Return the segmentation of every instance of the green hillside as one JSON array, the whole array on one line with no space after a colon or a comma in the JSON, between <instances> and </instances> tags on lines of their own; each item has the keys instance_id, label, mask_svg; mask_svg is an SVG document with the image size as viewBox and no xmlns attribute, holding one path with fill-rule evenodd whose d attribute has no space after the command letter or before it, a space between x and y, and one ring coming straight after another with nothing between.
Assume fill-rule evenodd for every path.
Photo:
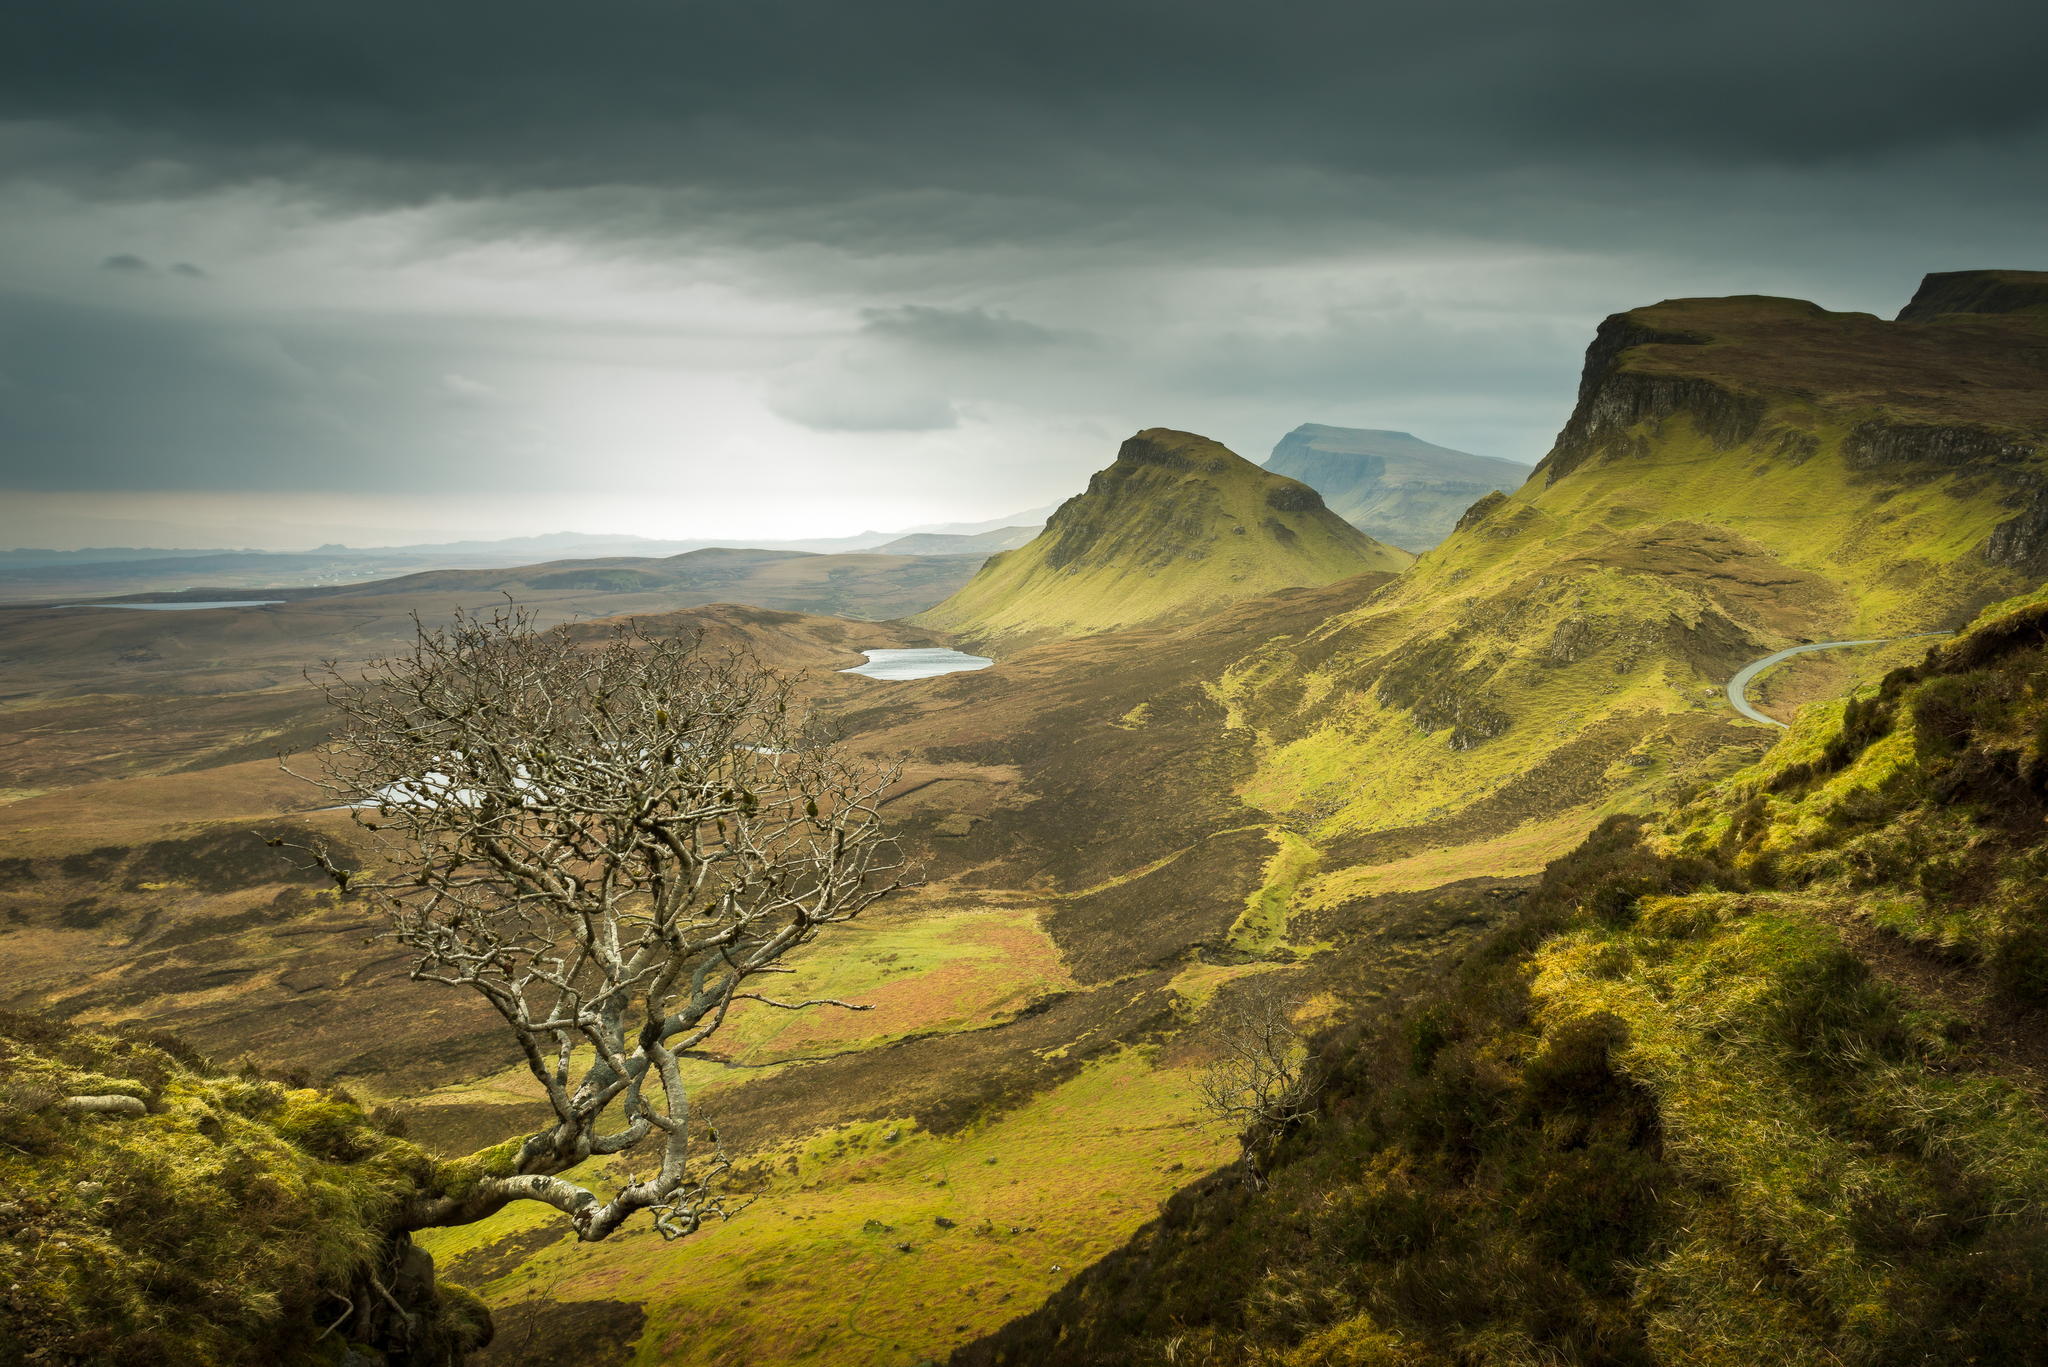
<instances>
[{"instance_id":1,"label":"green hillside","mask_svg":"<svg viewBox=\"0 0 2048 1367\"><path fill-rule=\"evenodd\" d=\"M1762 735L1728 711L1719 688L1742 663L1799 642L1894 637L1955 626L1984 604L2031 587L2043 578L2048 488L2048 325L2038 314L1951 315L1905 324L1779 298L1670 301L1607 319L1589 350L1577 410L1526 487L1476 504L1452 536L1393 584L1304 637L1271 643L1234 668L1220 685L1262 752L1245 798L1270 810L1303 814L1360 866L1524 829L1574 807L1584 824L1647 791L1676 792L1714 771L1727 747Z\"/></svg>"},{"instance_id":2,"label":"green hillside","mask_svg":"<svg viewBox=\"0 0 2048 1367\"><path fill-rule=\"evenodd\" d=\"M1256 467L1212 440L1155 427L1125 441L1114 464L1094 475L1086 491L1060 507L1030 544L994 557L957 594L911 620L985 645L1008 646L1185 618L1226 604L1296 586L1316 586L1362 573L1400 571L1413 557L1361 534L1327 509L1314 489Z\"/></svg>"},{"instance_id":3,"label":"green hillside","mask_svg":"<svg viewBox=\"0 0 2048 1367\"><path fill-rule=\"evenodd\" d=\"M1304 424L1281 438L1264 467L1318 489L1333 512L1377 539L1418 552L1439 544L1453 530L1466 508L1490 492L1512 492L1529 476L1528 465L1441 447L1404 432Z\"/></svg>"},{"instance_id":4,"label":"green hillside","mask_svg":"<svg viewBox=\"0 0 2048 1367\"><path fill-rule=\"evenodd\" d=\"M1315 1367L1444 1367L1467 1363L1755 1364L2034 1363L2048 1329L2048 1018L2048 916L2038 890L2048 855L2048 605L2037 596L1843 702L1815 709L1766 757L1667 816L1614 819L1548 873L1511 927L1419 1006L1327 1033L1317 1047L1331 1078L1311 1121L1292 1130L1255 1193L1229 1169L1178 1195L1133 1243L1076 1279L1045 1308L955 1355L956 1366L1157 1363Z\"/></svg>"}]
</instances>

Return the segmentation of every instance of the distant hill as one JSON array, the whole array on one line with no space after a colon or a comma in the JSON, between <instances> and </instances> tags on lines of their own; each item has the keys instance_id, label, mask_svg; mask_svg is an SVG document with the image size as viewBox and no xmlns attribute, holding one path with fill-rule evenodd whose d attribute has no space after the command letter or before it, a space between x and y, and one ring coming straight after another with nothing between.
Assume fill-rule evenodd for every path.
<instances>
[{"instance_id":1,"label":"distant hill","mask_svg":"<svg viewBox=\"0 0 2048 1367\"><path fill-rule=\"evenodd\" d=\"M1490 491L1513 492L1531 473L1528 465L1435 445L1404 432L1305 424L1281 438L1264 467L1318 489L1332 511L1375 538L1416 552L1431 548L1447 537L1465 510Z\"/></svg>"},{"instance_id":2,"label":"distant hill","mask_svg":"<svg viewBox=\"0 0 2048 1367\"><path fill-rule=\"evenodd\" d=\"M713 603L738 603L763 608L873 620L900 618L932 604L966 582L984 561L980 555L817 554L784 550L707 548L667 557L617 557L563 560L508 568L440 568L364 583L259 590L205 586L169 593L132 594L122 601L162 602L266 599L293 604L340 602L479 601L507 593L537 605L574 603L578 615L661 612Z\"/></svg>"},{"instance_id":3,"label":"distant hill","mask_svg":"<svg viewBox=\"0 0 2048 1367\"><path fill-rule=\"evenodd\" d=\"M1059 505L1051 504L980 522L960 522L920 525L905 529L904 534L934 533L948 535L972 535L1015 527L1041 527Z\"/></svg>"},{"instance_id":4,"label":"distant hill","mask_svg":"<svg viewBox=\"0 0 2048 1367\"><path fill-rule=\"evenodd\" d=\"M483 541L475 540L366 548L330 544L303 553L238 549L91 548L71 551L28 549L0 551L0 604L55 603L129 595L182 593L195 587L242 590L365 585L420 571L462 568L487 569L571 560L668 557L707 549L730 548L829 555L873 551L888 555L985 555L1028 542L1050 509L1033 509L984 523L954 523L786 541L744 538L656 540L631 535L566 532Z\"/></svg>"},{"instance_id":5,"label":"distant hill","mask_svg":"<svg viewBox=\"0 0 2048 1367\"><path fill-rule=\"evenodd\" d=\"M1126 440L1112 465L1094 476L1085 492L1062 505L1030 544L994 557L965 588L915 621L980 642L1018 644L1179 618L1284 588L1315 585L1374 571L1396 573L1413 561L1407 552L1373 541L1328 510L1314 489L1255 466L1212 440L1189 433L1155 427Z\"/></svg>"},{"instance_id":6,"label":"distant hill","mask_svg":"<svg viewBox=\"0 0 2048 1367\"><path fill-rule=\"evenodd\" d=\"M1040 533L1041 524L1026 526L1009 526L973 534L917 533L906 535L872 548L869 553L920 555L965 554L991 554L1024 546Z\"/></svg>"}]
</instances>

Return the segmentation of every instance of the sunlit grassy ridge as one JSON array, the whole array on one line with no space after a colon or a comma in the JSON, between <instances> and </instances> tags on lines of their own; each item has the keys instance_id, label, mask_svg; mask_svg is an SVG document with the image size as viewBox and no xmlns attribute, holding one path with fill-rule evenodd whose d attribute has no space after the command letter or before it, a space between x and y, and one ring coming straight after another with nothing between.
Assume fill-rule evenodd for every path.
<instances>
[{"instance_id":1,"label":"sunlit grassy ridge","mask_svg":"<svg viewBox=\"0 0 2048 1367\"><path fill-rule=\"evenodd\" d=\"M1559 809L1541 787L1569 789L1573 805L1652 780L1665 792L1708 773L1713 751L1742 734L1729 728L1717 687L1744 661L1803 640L1899 635L1938 628L2039 578L2027 490L2048 468L2035 320L1963 318L1913 326L1827 312L1794 300L1682 300L1616 316L1590 354L1586 392L1557 449L1520 492L1477 504L1454 534L1410 571L1311 634L1256 651L1220 681L1234 715L1259 735L1263 759L1244 796L1268 810L1318 813L1325 836L1399 830L1495 799L1524 818Z\"/></svg>"},{"instance_id":2,"label":"sunlit grassy ridge","mask_svg":"<svg viewBox=\"0 0 2048 1367\"><path fill-rule=\"evenodd\" d=\"M1355 1022L1320 1043L1334 1078L1317 1120L1291 1137L1261 1194L1219 1179L1175 1199L1163 1219L1037 1314L957 1356L958 1363L1400 1364L1511 1363L2032 1363L2048 1325L2048 1080L2045 1076L2048 920L2036 872L2048 855L2048 605L2036 600L1993 608L1972 631L1839 705L1816 709L1769 755L1662 818L1616 817L1547 872L1520 922L1467 965L1456 981L1403 1016Z\"/></svg>"},{"instance_id":3,"label":"sunlit grassy ridge","mask_svg":"<svg viewBox=\"0 0 2048 1367\"><path fill-rule=\"evenodd\" d=\"M1179 618L1288 587L1323 584L1365 573L1399 571L1413 561L1409 553L1374 541L1329 511L1312 489L1253 465L1204 437L1150 428L1125 443L1115 464L1096 474L1086 492L1064 504L1032 543L993 558L964 588L912 621L983 643L1007 645Z\"/></svg>"}]
</instances>

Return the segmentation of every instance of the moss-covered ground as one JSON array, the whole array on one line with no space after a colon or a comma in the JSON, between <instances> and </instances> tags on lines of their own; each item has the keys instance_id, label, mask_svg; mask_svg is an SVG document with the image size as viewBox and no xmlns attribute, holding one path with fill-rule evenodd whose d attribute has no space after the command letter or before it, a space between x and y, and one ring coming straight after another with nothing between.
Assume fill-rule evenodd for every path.
<instances>
[{"instance_id":1,"label":"moss-covered ground","mask_svg":"<svg viewBox=\"0 0 2048 1367\"><path fill-rule=\"evenodd\" d=\"M335 1363L350 1346L345 1326L359 1279L382 1255L393 1214L415 1189L428 1161L416 1148L385 1133L348 1097L215 1070L171 1037L82 1031L29 1016L0 1016L0 1361L48 1367L87 1363L129 1367ZM422 1363L463 1335L474 1301L454 1292L439 1311L449 1322L416 1324ZM78 1096L121 1099L133 1112L77 1113L65 1101Z\"/></svg>"}]
</instances>

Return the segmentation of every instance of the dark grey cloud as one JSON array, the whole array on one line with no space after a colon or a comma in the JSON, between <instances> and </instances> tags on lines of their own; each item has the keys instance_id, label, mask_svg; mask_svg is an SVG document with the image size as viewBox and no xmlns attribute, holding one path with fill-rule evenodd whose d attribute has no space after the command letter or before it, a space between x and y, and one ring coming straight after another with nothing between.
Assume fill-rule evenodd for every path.
<instances>
[{"instance_id":1,"label":"dark grey cloud","mask_svg":"<svg viewBox=\"0 0 2048 1367\"><path fill-rule=\"evenodd\" d=\"M872 308L861 311L864 335L908 345L946 350L1005 351L1051 346L1078 339L1059 331L981 307L952 308L910 304L887 308Z\"/></svg>"},{"instance_id":2,"label":"dark grey cloud","mask_svg":"<svg viewBox=\"0 0 2048 1367\"><path fill-rule=\"evenodd\" d=\"M1060 497L1130 429L1158 423L1207 429L1252 455L1305 419L1412 430L1449 445L1533 460L1564 416L1581 347L1602 313L1672 295L1756 291L1890 312L1927 269L2045 265L2048 7L2000 0L1647 4L1602 0L1365 4L1344 0L1060 0L1003 6L944 0L490 1L73 0L0 9L0 487L23 489L360 489L432 496L459 489L687 488L706 518L745 508L754 469L777 468L776 497L855 520L846 470L964 500L898 522L987 515Z\"/></svg>"},{"instance_id":3,"label":"dark grey cloud","mask_svg":"<svg viewBox=\"0 0 2048 1367\"><path fill-rule=\"evenodd\" d=\"M918 0L767 0L715 5L648 0L569 6L455 0L428 6L384 0L249 6L240 0L75 0L75 4L11 6L0 26L0 118L67 129L96 143L96 170L145 159L179 161L196 177L302 176L313 162L330 192L398 196L624 184L717 188L765 214L792 201L933 188L1140 204L1155 200L1162 178L1194 186L1245 167L1292 165L1363 176L1633 164L1810 165L2039 129L2045 112L2037 58L2048 41L2048 10L2007 0L1872 0L1854 7L1747 0L1692 6L1505 0L1402 6L1291 0L1251 7L1240 0L1059 0L1019 7Z\"/></svg>"},{"instance_id":4,"label":"dark grey cloud","mask_svg":"<svg viewBox=\"0 0 2048 1367\"><path fill-rule=\"evenodd\" d=\"M960 401L1013 387L1021 374L1052 374L1073 393L1073 378L1065 368L1073 357L1093 352L1100 340L1083 330L1053 328L990 308L907 304L859 310L860 326L845 343L778 377L770 390L769 409L789 422L819 432L919 432L952 429L961 423Z\"/></svg>"},{"instance_id":5,"label":"dark grey cloud","mask_svg":"<svg viewBox=\"0 0 2048 1367\"><path fill-rule=\"evenodd\" d=\"M0 487L15 489L273 490L391 488L449 491L503 482L503 435L466 410L482 386L453 374L442 384L421 377L430 362L415 350L351 336L264 329L175 316L144 316L21 295L0 294L0 372L11 380L0 400Z\"/></svg>"},{"instance_id":6,"label":"dark grey cloud","mask_svg":"<svg viewBox=\"0 0 2048 1367\"><path fill-rule=\"evenodd\" d=\"M99 269L117 274L134 275L151 275L158 272L158 267L148 259L132 253L122 252L106 256L99 262ZM203 269L189 262L180 261L163 268L164 273L192 280L205 280L210 278Z\"/></svg>"}]
</instances>

